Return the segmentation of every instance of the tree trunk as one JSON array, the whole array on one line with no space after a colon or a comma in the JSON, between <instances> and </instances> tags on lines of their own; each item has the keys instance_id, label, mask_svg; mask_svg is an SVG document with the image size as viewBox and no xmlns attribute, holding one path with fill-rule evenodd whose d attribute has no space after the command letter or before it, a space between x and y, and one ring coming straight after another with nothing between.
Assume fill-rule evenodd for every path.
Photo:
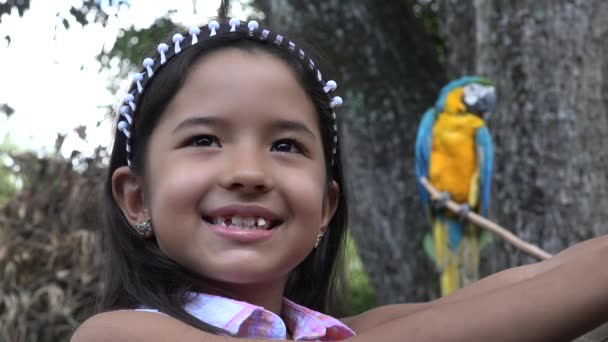
<instances>
[{"instance_id":1,"label":"tree trunk","mask_svg":"<svg viewBox=\"0 0 608 342\"><path fill-rule=\"evenodd\" d=\"M576 242L608 232L608 182L608 76L608 19L608 3L602 0L577 1L499 0L441 0L440 5L440 28L448 50L448 73L451 78L470 73L485 75L497 83L498 103L496 114L487 121L495 143L495 172L492 196L492 218L510 228L516 235L555 254ZM529 263L534 260L499 241L487 253L486 273L513 266Z\"/></svg>"},{"instance_id":2,"label":"tree trunk","mask_svg":"<svg viewBox=\"0 0 608 342\"><path fill-rule=\"evenodd\" d=\"M381 304L428 299L436 296L437 289L434 268L422 249L422 238L428 229L418 198L414 170L414 145L418 122L424 110L434 102L437 92L445 82L444 72L435 54L435 48L406 1L385 2L382 6L373 1L353 0L322 0L318 1L296 0L257 0L257 4L264 11L271 26L281 31L286 28L296 33L296 45L303 35L308 41L316 43L319 49L335 66L335 70L323 69L326 77L334 78L339 83L337 93L345 99L345 106L338 111L344 134L342 145L350 191L351 214L349 227L358 245L361 257Z\"/></svg>"}]
</instances>

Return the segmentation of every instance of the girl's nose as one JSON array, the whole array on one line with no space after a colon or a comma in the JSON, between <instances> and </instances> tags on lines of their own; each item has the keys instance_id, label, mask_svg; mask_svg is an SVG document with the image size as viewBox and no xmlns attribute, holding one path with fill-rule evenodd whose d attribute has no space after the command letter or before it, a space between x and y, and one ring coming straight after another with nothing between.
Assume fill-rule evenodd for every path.
<instances>
[{"instance_id":1,"label":"girl's nose","mask_svg":"<svg viewBox=\"0 0 608 342\"><path fill-rule=\"evenodd\" d=\"M232 163L228 170L222 178L221 186L229 190L240 191L247 193L261 193L268 192L272 187L272 182L268 174L262 166L263 162L253 155L244 156L238 161Z\"/></svg>"}]
</instances>

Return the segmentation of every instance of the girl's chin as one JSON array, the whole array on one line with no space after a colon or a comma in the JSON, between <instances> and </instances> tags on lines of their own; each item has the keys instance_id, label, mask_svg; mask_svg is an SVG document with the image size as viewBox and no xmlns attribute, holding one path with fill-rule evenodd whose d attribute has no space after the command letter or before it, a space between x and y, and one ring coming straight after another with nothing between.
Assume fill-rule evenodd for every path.
<instances>
[{"instance_id":1,"label":"girl's chin","mask_svg":"<svg viewBox=\"0 0 608 342\"><path fill-rule=\"evenodd\" d=\"M206 257L205 265L198 265L198 273L202 275L207 279L210 279L223 289L222 283L227 286L257 285L264 285L281 283L281 279L285 280L288 278L290 271L303 261L305 257L302 253L294 254L287 251L274 251L267 248L247 248L247 246L239 247L236 246L227 250L223 250Z\"/></svg>"}]
</instances>

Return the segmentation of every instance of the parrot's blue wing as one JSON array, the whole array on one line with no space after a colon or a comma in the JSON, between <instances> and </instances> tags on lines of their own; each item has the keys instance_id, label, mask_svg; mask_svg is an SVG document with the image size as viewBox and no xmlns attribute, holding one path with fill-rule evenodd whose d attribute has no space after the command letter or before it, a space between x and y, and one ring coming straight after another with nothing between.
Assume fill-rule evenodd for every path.
<instances>
[{"instance_id":1,"label":"parrot's blue wing","mask_svg":"<svg viewBox=\"0 0 608 342\"><path fill-rule=\"evenodd\" d=\"M425 208L428 208L430 204L429 194L419 181L420 177L429 178L429 171L430 157L432 145L432 137L433 125L435 120L434 109L430 109L425 112L418 128L415 150L416 158L416 177L422 203Z\"/></svg>"},{"instance_id":2,"label":"parrot's blue wing","mask_svg":"<svg viewBox=\"0 0 608 342\"><path fill-rule=\"evenodd\" d=\"M487 217L488 215L491 187L493 157L493 150L491 137L489 131L485 125L476 130L476 148L479 167L479 180L480 202L480 212L482 216Z\"/></svg>"}]
</instances>

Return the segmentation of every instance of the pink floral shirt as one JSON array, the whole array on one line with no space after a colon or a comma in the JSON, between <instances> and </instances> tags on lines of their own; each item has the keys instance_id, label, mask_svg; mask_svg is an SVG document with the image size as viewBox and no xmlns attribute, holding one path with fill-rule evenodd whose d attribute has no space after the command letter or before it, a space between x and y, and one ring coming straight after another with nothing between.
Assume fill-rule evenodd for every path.
<instances>
[{"instance_id":1,"label":"pink floral shirt","mask_svg":"<svg viewBox=\"0 0 608 342\"><path fill-rule=\"evenodd\" d=\"M282 310L282 317L259 306L223 297L205 294L196 294L194 298L185 308L187 312L206 323L225 330L237 337L244 337L266 339L287 339L288 328L293 335L293 340L308 341L337 341L346 339L355 335L352 330L335 318L301 306L287 299L283 299ZM145 309L141 311L156 311Z\"/></svg>"}]
</instances>

